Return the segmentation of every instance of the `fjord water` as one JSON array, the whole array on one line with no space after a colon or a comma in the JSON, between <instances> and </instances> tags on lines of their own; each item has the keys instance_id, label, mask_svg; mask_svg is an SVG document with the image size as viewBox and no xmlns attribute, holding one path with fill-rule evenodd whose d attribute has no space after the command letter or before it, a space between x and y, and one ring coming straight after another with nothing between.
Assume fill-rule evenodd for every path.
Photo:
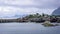
<instances>
[{"instance_id":1,"label":"fjord water","mask_svg":"<svg viewBox=\"0 0 60 34\"><path fill-rule=\"evenodd\" d=\"M39 23L0 23L0 34L60 34L60 26L52 27L45 27Z\"/></svg>"}]
</instances>

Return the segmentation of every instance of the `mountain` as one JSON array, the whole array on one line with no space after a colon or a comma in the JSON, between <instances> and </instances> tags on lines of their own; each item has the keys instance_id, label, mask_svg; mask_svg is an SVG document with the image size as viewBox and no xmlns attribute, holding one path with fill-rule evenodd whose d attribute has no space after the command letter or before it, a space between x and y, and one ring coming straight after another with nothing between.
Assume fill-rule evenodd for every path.
<instances>
[{"instance_id":1,"label":"mountain","mask_svg":"<svg viewBox=\"0 0 60 34\"><path fill-rule=\"evenodd\" d=\"M53 11L52 15L60 15L60 7L58 8L57 9Z\"/></svg>"}]
</instances>

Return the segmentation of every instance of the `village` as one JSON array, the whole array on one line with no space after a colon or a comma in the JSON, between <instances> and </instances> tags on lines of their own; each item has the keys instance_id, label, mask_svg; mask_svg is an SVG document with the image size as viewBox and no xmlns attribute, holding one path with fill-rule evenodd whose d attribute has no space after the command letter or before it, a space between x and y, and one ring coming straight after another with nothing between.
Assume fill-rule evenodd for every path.
<instances>
[{"instance_id":1,"label":"village","mask_svg":"<svg viewBox=\"0 0 60 34\"><path fill-rule=\"evenodd\" d=\"M60 23L60 18L57 14L57 16L53 15L49 15L45 14L39 15L41 14L37 13L35 14L31 14L21 18L13 19L0 19L0 23L2 23L6 22L4 23L9 22L23 22L21 23L26 22L31 22L42 23L46 21L50 21L52 23Z\"/></svg>"}]
</instances>

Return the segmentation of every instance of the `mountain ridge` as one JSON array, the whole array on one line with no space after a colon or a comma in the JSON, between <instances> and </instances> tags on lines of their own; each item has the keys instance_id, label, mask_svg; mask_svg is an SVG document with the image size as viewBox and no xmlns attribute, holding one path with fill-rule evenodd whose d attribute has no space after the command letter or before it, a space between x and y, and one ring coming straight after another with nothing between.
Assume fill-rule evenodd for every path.
<instances>
[{"instance_id":1,"label":"mountain ridge","mask_svg":"<svg viewBox=\"0 0 60 34\"><path fill-rule=\"evenodd\" d=\"M58 8L52 12L52 15L60 15L60 7Z\"/></svg>"}]
</instances>

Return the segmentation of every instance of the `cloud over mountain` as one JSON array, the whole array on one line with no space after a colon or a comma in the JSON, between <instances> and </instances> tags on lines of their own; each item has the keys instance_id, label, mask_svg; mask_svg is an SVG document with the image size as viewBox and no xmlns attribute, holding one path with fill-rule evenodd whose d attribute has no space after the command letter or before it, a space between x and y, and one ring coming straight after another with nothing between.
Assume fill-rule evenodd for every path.
<instances>
[{"instance_id":1,"label":"cloud over mountain","mask_svg":"<svg viewBox=\"0 0 60 34\"><path fill-rule=\"evenodd\" d=\"M38 13L43 14L41 13L51 14L58 6L59 8L60 0L0 0L0 15L1 19L3 17L14 17L16 15L21 15L34 13Z\"/></svg>"}]
</instances>

